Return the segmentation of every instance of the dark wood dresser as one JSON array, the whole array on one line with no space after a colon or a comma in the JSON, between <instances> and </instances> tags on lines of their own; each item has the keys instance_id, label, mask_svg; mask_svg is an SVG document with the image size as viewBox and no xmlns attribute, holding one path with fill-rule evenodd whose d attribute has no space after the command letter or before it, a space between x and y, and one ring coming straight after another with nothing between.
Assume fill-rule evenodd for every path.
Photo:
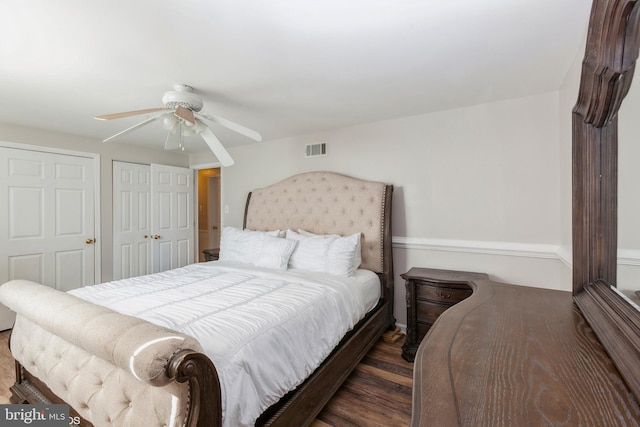
<instances>
[{"instance_id":1,"label":"dark wood dresser","mask_svg":"<svg viewBox=\"0 0 640 427\"><path fill-rule=\"evenodd\" d=\"M471 282L473 295L440 316L420 345L414 363L412 426L505 426L580 426L609 427L640 426L640 312L615 291L618 260L618 111L631 86L640 50L640 0L593 0L576 106L572 110L572 293L482 281Z\"/></svg>"},{"instance_id":2,"label":"dark wood dresser","mask_svg":"<svg viewBox=\"0 0 640 427\"><path fill-rule=\"evenodd\" d=\"M640 426L640 408L605 350L573 301L572 294L568 292L504 284L487 280L470 282L474 293L464 301L443 313L420 344L414 363L412 426L482 427L505 426Z\"/></svg>"},{"instance_id":3,"label":"dark wood dresser","mask_svg":"<svg viewBox=\"0 0 640 427\"><path fill-rule=\"evenodd\" d=\"M420 342L439 316L447 309L471 295L472 291L469 282L476 280L485 280L489 278L486 274L481 273L424 268L411 268L408 272L400 275L405 280L406 288L407 314L407 332L402 351L402 357L409 362L413 361Z\"/></svg>"}]
</instances>

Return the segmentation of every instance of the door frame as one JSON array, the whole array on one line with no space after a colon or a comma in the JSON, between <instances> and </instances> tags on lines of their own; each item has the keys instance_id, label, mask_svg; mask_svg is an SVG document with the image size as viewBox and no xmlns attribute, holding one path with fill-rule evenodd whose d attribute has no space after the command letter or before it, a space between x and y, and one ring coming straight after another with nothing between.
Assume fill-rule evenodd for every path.
<instances>
[{"instance_id":1,"label":"door frame","mask_svg":"<svg viewBox=\"0 0 640 427\"><path fill-rule=\"evenodd\" d=\"M101 253L102 243L100 215L101 194L100 189L101 174L100 165L100 154L96 153L92 153L31 144L17 143L0 140L0 147L18 149L22 150L81 157L92 159L95 173L94 178L94 234L95 238L94 261L94 283L101 283Z\"/></svg>"},{"instance_id":2,"label":"door frame","mask_svg":"<svg viewBox=\"0 0 640 427\"><path fill-rule=\"evenodd\" d=\"M211 248L219 247L219 244L221 236L221 176L219 175L214 177L209 177L207 182L208 190L207 200L209 201L208 208L207 217L209 237L208 247ZM211 207L212 196L215 196L215 204L213 210ZM212 226L220 224L220 227L217 227L214 232ZM218 184L212 187L212 183L216 183ZM212 241L217 240L217 245ZM213 238L217 235L217 239ZM213 212L216 212L214 216Z\"/></svg>"},{"instance_id":3,"label":"door frame","mask_svg":"<svg viewBox=\"0 0 640 427\"><path fill-rule=\"evenodd\" d=\"M220 195L219 193L220 202L218 208L219 210L218 215L221 220L221 224L219 232L221 234L223 226L222 221L222 208L224 200L224 197L222 189L222 183L224 172L224 168L220 162L213 162L209 163L199 164L189 166L192 170L197 171L203 169L220 168ZM195 183L194 186L194 219L195 241L195 245L194 262L199 259L199 251L200 245L198 233L199 227L199 219L197 214L199 205L198 194L198 185L197 172L194 176Z\"/></svg>"}]
</instances>

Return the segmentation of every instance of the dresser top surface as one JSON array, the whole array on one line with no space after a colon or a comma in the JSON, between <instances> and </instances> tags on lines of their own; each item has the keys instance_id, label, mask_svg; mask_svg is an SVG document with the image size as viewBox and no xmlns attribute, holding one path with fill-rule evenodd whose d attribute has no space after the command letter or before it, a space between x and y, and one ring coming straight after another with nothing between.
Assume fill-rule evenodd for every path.
<instances>
[{"instance_id":1,"label":"dresser top surface","mask_svg":"<svg viewBox=\"0 0 640 427\"><path fill-rule=\"evenodd\" d=\"M470 281L490 279L488 275L484 273L449 270L427 268L413 267L407 273L401 274L401 277L406 280L411 279L424 280L424 279L437 281L456 282L464 283Z\"/></svg>"},{"instance_id":2,"label":"dresser top surface","mask_svg":"<svg viewBox=\"0 0 640 427\"><path fill-rule=\"evenodd\" d=\"M413 425L481 426L540 425L593 425L640 426L640 409L595 335L573 302L571 293L498 283L488 280L472 282L473 294L441 315L420 345L414 364Z\"/></svg>"}]
</instances>

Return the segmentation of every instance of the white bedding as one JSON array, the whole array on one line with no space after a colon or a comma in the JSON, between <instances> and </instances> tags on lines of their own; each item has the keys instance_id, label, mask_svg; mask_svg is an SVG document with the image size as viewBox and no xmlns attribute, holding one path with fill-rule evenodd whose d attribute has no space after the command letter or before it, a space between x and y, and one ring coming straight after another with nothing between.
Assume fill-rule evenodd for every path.
<instances>
[{"instance_id":1,"label":"white bedding","mask_svg":"<svg viewBox=\"0 0 640 427\"><path fill-rule=\"evenodd\" d=\"M308 377L329 354L345 334L377 303L380 293L380 283L376 273L359 269L354 278L295 270L279 271L253 267L245 264L218 261L191 265L170 271L77 289L69 292L83 299L196 337L215 364L221 381L224 426L252 426L261 413Z\"/></svg>"}]
</instances>

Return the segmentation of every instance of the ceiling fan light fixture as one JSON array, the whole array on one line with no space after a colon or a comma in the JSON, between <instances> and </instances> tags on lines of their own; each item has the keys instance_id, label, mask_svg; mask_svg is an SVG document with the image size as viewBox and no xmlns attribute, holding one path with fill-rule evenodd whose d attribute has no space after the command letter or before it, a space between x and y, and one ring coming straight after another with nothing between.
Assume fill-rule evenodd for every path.
<instances>
[{"instance_id":1,"label":"ceiling fan light fixture","mask_svg":"<svg viewBox=\"0 0 640 427\"><path fill-rule=\"evenodd\" d=\"M170 131L170 132L174 132L179 121L177 117L175 115L171 114L167 114L163 119L163 125L164 129Z\"/></svg>"},{"instance_id":2,"label":"ceiling fan light fixture","mask_svg":"<svg viewBox=\"0 0 640 427\"><path fill-rule=\"evenodd\" d=\"M193 126L185 126L184 124L188 124L185 122L184 123L182 127L182 135L187 136L192 136L197 134Z\"/></svg>"},{"instance_id":3,"label":"ceiling fan light fixture","mask_svg":"<svg viewBox=\"0 0 640 427\"><path fill-rule=\"evenodd\" d=\"M198 119L196 119L194 124L193 127L196 133L200 133L207 127L205 123Z\"/></svg>"},{"instance_id":4,"label":"ceiling fan light fixture","mask_svg":"<svg viewBox=\"0 0 640 427\"><path fill-rule=\"evenodd\" d=\"M177 85L173 88L177 90L167 92L162 96L162 101L166 109L176 109L179 105L190 110L197 112L201 110L203 106L202 98L192 92L193 90L190 86L184 85Z\"/></svg>"}]
</instances>

